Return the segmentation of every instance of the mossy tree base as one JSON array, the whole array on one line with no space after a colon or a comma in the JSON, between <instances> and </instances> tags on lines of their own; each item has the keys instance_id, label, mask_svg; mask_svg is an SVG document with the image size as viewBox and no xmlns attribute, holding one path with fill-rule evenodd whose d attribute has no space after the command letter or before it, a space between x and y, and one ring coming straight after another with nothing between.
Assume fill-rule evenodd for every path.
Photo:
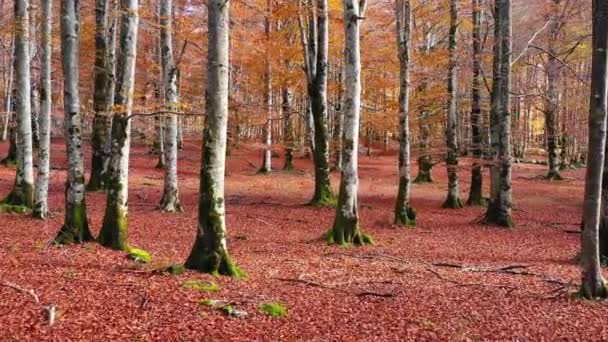
<instances>
[{"instance_id":1,"label":"mossy tree base","mask_svg":"<svg viewBox=\"0 0 608 342\"><path fill-rule=\"evenodd\" d=\"M309 203L309 205L317 207L335 207L337 204L337 199L328 183L327 185L322 186L317 190L316 188L313 198Z\"/></svg>"},{"instance_id":2,"label":"mossy tree base","mask_svg":"<svg viewBox=\"0 0 608 342\"><path fill-rule=\"evenodd\" d=\"M224 253L197 248L195 246L200 244L198 238L196 244L184 265L185 268L198 271L203 273L207 273L216 276L222 275L237 278L244 278L247 276L245 272L238 267L231 259L225 251Z\"/></svg>"},{"instance_id":3,"label":"mossy tree base","mask_svg":"<svg viewBox=\"0 0 608 342\"><path fill-rule=\"evenodd\" d=\"M283 170L286 171L290 171L294 170L293 159L293 151L290 147L289 149L286 149L285 156L285 163L283 167Z\"/></svg>"},{"instance_id":4,"label":"mossy tree base","mask_svg":"<svg viewBox=\"0 0 608 342\"><path fill-rule=\"evenodd\" d=\"M546 177L545 178L546 180L555 181L561 181L565 179L560 175L560 173L556 171L555 171L549 171Z\"/></svg>"},{"instance_id":5,"label":"mossy tree base","mask_svg":"<svg viewBox=\"0 0 608 342\"><path fill-rule=\"evenodd\" d=\"M170 213L183 212L183 207L182 207L180 202L176 195L172 194L173 195L163 195L163 196L159 205L159 210L163 212Z\"/></svg>"},{"instance_id":6,"label":"mossy tree base","mask_svg":"<svg viewBox=\"0 0 608 342\"><path fill-rule=\"evenodd\" d=\"M405 208L397 208L395 215L395 219L394 224L399 225L405 227L414 227L416 224L416 213L413 208L409 206Z\"/></svg>"},{"instance_id":7,"label":"mossy tree base","mask_svg":"<svg viewBox=\"0 0 608 342\"><path fill-rule=\"evenodd\" d=\"M65 222L54 241L58 244L64 244L83 243L93 241L94 239L89 229L88 221L86 213L86 203L81 203L79 204L71 204L66 210L66 215Z\"/></svg>"},{"instance_id":8,"label":"mossy tree base","mask_svg":"<svg viewBox=\"0 0 608 342\"><path fill-rule=\"evenodd\" d=\"M509 214L503 210L501 210L499 206L494 203L490 202L483 222L486 224L491 224L506 228L514 228L515 224L510 214Z\"/></svg>"},{"instance_id":9,"label":"mossy tree base","mask_svg":"<svg viewBox=\"0 0 608 342\"><path fill-rule=\"evenodd\" d=\"M372 237L362 232L357 220L351 220L339 215L336 220L332 229L326 233L325 238L328 243L346 247L353 245L360 246L369 245L373 244Z\"/></svg>"},{"instance_id":10,"label":"mossy tree base","mask_svg":"<svg viewBox=\"0 0 608 342\"><path fill-rule=\"evenodd\" d=\"M459 197L451 196L453 195L448 195L448 197L444 203L443 202L442 208L447 209L459 209L463 208L463 206Z\"/></svg>"},{"instance_id":11,"label":"mossy tree base","mask_svg":"<svg viewBox=\"0 0 608 342\"><path fill-rule=\"evenodd\" d=\"M580 297L589 300L600 300L608 298L608 287L605 281L600 281L598 282L591 282L594 284L585 283L581 284L581 287L578 293Z\"/></svg>"},{"instance_id":12,"label":"mossy tree base","mask_svg":"<svg viewBox=\"0 0 608 342\"><path fill-rule=\"evenodd\" d=\"M32 217L38 219L43 220L47 220L49 215L48 209L45 204L41 203L37 203L34 207L34 208L32 212Z\"/></svg>"},{"instance_id":13,"label":"mossy tree base","mask_svg":"<svg viewBox=\"0 0 608 342\"><path fill-rule=\"evenodd\" d=\"M128 251L129 247L127 241L127 235L128 221L126 212L122 209L115 206L107 206L105 212L102 228L97 240L102 246L116 250L124 251Z\"/></svg>"},{"instance_id":14,"label":"mossy tree base","mask_svg":"<svg viewBox=\"0 0 608 342\"><path fill-rule=\"evenodd\" d=\"M33 207L34 198L33 191L33 185L25 183L21 183L23 184L16 185L9 195L4 199L0 203L1 204L16 206L23 206L29 209Z\"/></svg>"},{"instance_id":15,"label":"mossy tree base","mask_svg":"<svg viewBox=\"0 0 608 342\"><path fill-rule=\"evenodd\" d=\"M421 171L414 180L413 183L418 184L433 183L432 177L430 172L423 172Z\"/></svg>"}]
</instances>

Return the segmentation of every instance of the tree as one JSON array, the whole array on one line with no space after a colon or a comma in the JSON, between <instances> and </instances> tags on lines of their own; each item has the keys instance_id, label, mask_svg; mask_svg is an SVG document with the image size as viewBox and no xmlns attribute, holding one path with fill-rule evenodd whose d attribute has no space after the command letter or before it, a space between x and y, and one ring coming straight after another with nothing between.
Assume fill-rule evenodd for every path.
<instances>
[{"instance_id":1,"label":"tree","mask_svg":"<svg viewBox=\"0 0 608 342\"><path fill-rule=\"evenodd\" d=\"M98 240L102 245L113 249L122 250L128 250L127 238L128 220L128 185L130 138L130 116L132 112L135 76L137 36L139 19L138 10L138 0L121 0L121 13L120 52L118 56L114 115L112 121L111 144L111 152L108 171L108 179L106 205L103 223Z\"/></svg>"},{"instance_id":2,"label":"tree","mask_svg":"<svg viewBox=\"0 0 608 342\"><path fill-rule=\"evenodd\" d=\"M110 25L109 20L111 18L109 2L115 0L95 0L95 21L96 25L95 38L95 53L94 84L93 105L95 113L93 124L91 172L87 190L94 191L105 189L109 156L109 145L108 141L110 137L111 116L114 96L113 92L114 88L114 74L112 57L115 43L115 24Z\"/></svg>"},{"instance_id":3,"label":"tree","mask_svg":"<svg viewBox=\"0 0 608 342\"><path fill-rule=\"evenodd\" d=\"M265 148L263 154L263 159L262 166L258 173L267 174L272 173L272 117L273 99L272 94L273 90L272 85L272 74L271 51L272 47L270 45L271 41L272 29L273 24L271 19L272 11L272 4L271 0L267 0L267 7L264 22L266 44L265 49L266 56L265 57L264 86L264 98L267 114L267 119L264 128L264 140Z\"/></svg>"},{"instance_id":4,"label":"tree","mask_svg":"<svg viewBox=\"0 0 608 342\"><path fill-rule=\"evenodd\" d=\"M79 70L80 5L78 0L61 0L61 41L62 63L64 78L64 108L66 139L66 146L68 162L68 168L65 195L65 215L64 224L54 241L61 244L74 243L79 243L93 240L88 224L85 196L85 186L84 179L85 175L81 133L82 129L82 118L80 113Z\"/></svg>"},{"instance_id":5,"label":"tree","mask_svg":"<svg viewBox=\"0 0 608 342\"><path fill-rule=\"evenodd\" d=\"M344 14L345 46L344 53L345 75L344 114L343 149L343 168L341 172L341 181L337 207L333 227L327 235L328 242L340 245L362 245L372 243L371 238L363 233L359 225L358 204L358 153L361 94L360 24L364 17L366 6L366 0L344 0Z\"/></svg>"},{"instance_id":6,"label":"tree","mask_svg":"<svg viewBox=\"0 0 608 342\"><path fill-rule=\"evenodd\" d=\"M603 298L608 297L608 288L602 274L599 250L599 231L601 208L601 183L606 181L603 177L603 168L605 161L606 143L607 107L608 86L607 84L608 72L608 32L606 28L608 24L608 2L601 0L593 0L592 6L593 16L593 46L589 116L589 135L588 160L585 187L585 194L583 208L583 230L581 238L581 256L582 270L581 295L588 299Z\"/></svg>"},{"instance_id":7,"label":"tree","mask_svg":"<svg viewBox=\"0 0 608 342\"><path fill-rule=\"evenodd\" d=\"M510 127L511 123L510 115L511 67L511 30L511 0L496 0L495 19L495 40L493 73L494 77L491 98L492 105L490 119L491 141L491 154L493 158L493 163L491 169L491 197L485 217L486 223L495 224L505 227L515 226L512 218L511 170L512 166L510 140Z\"/></svg>"},{"instance_id":8,"label":"tree","mask_svg":"<svg viewBox=\"0 0 608 342\"><path fill-rule=\"evenodd\" d=\"M168 111L175 112L177 108L178 101L177 84L178 70L173 59L172 38L172 23L173 19L172 8L172 0L162 0L160 6L161 48L161 55L164 79L164 88L165 105ZM166 125L165 144L165 159L166 163L165 172L164 189L160 205L160 209L167 212L171 212L182 211L178 193L177 162L178 157L177 136L177 132L178 118L177 114L173 113L168 115L165 121Z\"/></svg>"},{"instance_id":9,"label":"tree","mask_svg":"<svg viewBox=\"0 0 608 342\"><path fill-rule=\"evenodd\" d=\"M443 205L444 208L450 208L455 209L462 208L459 195L458 172L458 164L457 123L457 105L456 101L457 91L457 84L456 80L457 72L457 50L458 14L458 0L450 0L450 9L449 52L448 83L447 89L448 93L447 127L446 134L448 151L446 161L448 176L448 184L449 188L446 200Z\"/></svg>"},{"instance_id":10,"label":"tree","mask_svg":"<svg viewBox=\"0 0 608 342\"><path fill-rule=\"evenodd\" d=\"M399 76L400 83L399 102L399 125L400 139L399 162L399 185L395 210L395 224L405 225L403 226L415 225L415 221L416 215L414 210L410 205L411 184L410 167L410 144L409 119L410 65L412 30L412 8L410 0L397 0L395 6L396 14L398 58L400 63Z\"/></svg>"},{"instance_id":11,"label":"tree","mask_svg":"<svg viewBox=\"0 0 608 342\"><path fill-rule=\"evenodd\" d=\"M329 163L329 140L327 130L327 122L328 116L327 105L328 57L329 35L328 0L316 0L316 8L312 8L313 4L309 4L309 0L299 0L299 24L304 60L304 67L307 78L307 86L311 111L313 120L314 132L313 157L315 169L315 190L310 204L320 206L330 206L335 204L335 196L332 190L329 176L330 172Z\"/></svg>"},{"instance_id":12,"label":"tree","mask_svg":"<svg viewBox=\"0 0 608 342\"><path fill-rule=\"evenodd\" d=\"M481 161L482 155L482 147L483 141L482 136L481 117L481 62L482 46L481 23L481 0L472 0L472 16L473 28L472 32L473 46L472 86L471 87L471 116L472 152L474 160L471 172L471 184L469 196L467 203L469 205L485 205L485 200L483 197L483 177Z\"/></svg>"},{"instance_id":13,"label":"tree","mask_svg":"<svg viewBox=\"0 0 608 342\"><path fill-rule=\"evenodd\" d=\"M29 12L29 0L16 0L14 3L15 23L14 21L15 37L15 46L14 50L15 58L15 82L16 104L16 122L17 126L16 133L17 166L15 183L12 191L2 202L10 205L23 206L31 209L33 205L34 189L33 162L33 151L31 121L31 98L30 69L30 50L29 43L30 39Z\"/></svg>"},{"instance_id":14,"label":"tree","mask_svg":"<svg viewBox=\"0 0 608 342\"><path fill-rule=\"evenodd\" d=\"M206 105L206 118L203 138L202 161L200 180L198 220L198 228L193 248L185 263L185 267L203 272L237 277L244 276L243 272L233 263L228 253L226 241L226 229L224 187L228 113L229 37L230 24L229 17L230 0L208 0L208 49Z\"/></svg>"},{"instance_id":15,"label":"tree","mask_svg":"<svg viewBox=\"0 0 608 342\"><path fill-rule=\"evenodd\" d=\"M557 56L558 54L557 47L560 37L563 24L561 20L560 9L560 4L561 0L552 0L551 14L549 19L550 25L548 43L548 59L545 66L547 77L547 93L545 103L545 121L549 171L548 169L547 179L552 180L561 180L563 179L559 172L558 154L557 151L558 134L557 129L557 119L559 115L560 108L559 101L559 87L561 67Z\"/></svg>"},{"instance_id":16,"label":"tree","mask_svg":"<svg viewBox=\"0 0 608 342\"><path fill-rule=\"evenodd\" d=\"M42 37L41 41L42 49L40 79L40 96L39 131L40 135L39 150L38 173L36 180L35 191L35 202L33 212L33 216L37 218L44 219L48 219L48 192L50 165L50 153L51 143L50 126L52 103L52 87L51 78L52 62L51 58L52 52L52 0L43 0L41 16L42 20Z\"/></svg>"}]
</instances>

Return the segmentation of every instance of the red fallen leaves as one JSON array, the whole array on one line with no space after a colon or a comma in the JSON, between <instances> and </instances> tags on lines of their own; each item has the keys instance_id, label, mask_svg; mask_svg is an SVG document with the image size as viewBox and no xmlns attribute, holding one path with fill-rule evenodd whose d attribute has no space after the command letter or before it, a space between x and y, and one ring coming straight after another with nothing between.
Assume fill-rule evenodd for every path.
<instances>
[{"instance_id":1,"label":"red fallen leaves","mask_svg":"<svg viewBox=\"0 0 608 342\"><path fill-rule=\"evenodd\" d=\"M0 282L11 282L35 291L43 305L56 304L58 310L55 325L48 328L43 310L24 293L0 286L0 339L101 340L137 339L154 340L198 339L245 340L483 340L542 339L593 340L608 339L605 321L608 311L606 305L580 301L569 296L577 287L564 288L530 276L481 272L468 272L455 268L435 267L441 278L428 271L428 263L439 262L488 267L522 264L529 265L531 271L578 284L580 271L572 261L579 248L578 235L563 232L579 228L583 170L565 173L573 181L554 183L526 179L545 172L542 166L516 165L514 174L515 216L517 229L509 231L481 226L471 222L483 213L482 208L467 208L457 211L440 209L446 190L444 167L436 166L434 184L413 187L413 204L418 212L418 225L414 230L395 229L391 223L397 177L394 154L361 159L361 215L363 227L375 238L376 246L346 249L326 245L319 237L331 226L334 210L303 206L312 193L311 163L307 160L296 160L296 168L307 171L260 176L249 162L258 163L261 156L251 151L234 151L229 160L227 187L227 215L230 251L234 259L250 276L246 282L227 278L212 279L223 288L219 292L205 293L180 286L187 279L210 281L213 277L190 272L177 276L146 272L119 253L90 244L60 248L46 245L60 227L63 219L63 193L64 171L53 171L50 203L53 215L47 223L16 215L0 214ZM182 214L164 214L155 210L162 190L162 171L154 169L156 159L146 154L145 147L134 147L130 183L130 243L151 252L154 258L151 268L185 260L195 235L199 160L198 141L187 144L179 166L181 199L187 211ZM249 314L246 319L233 318L199 304L200 299L227 299ZM96 234L101 223L105 200L103 192L87 195L90 224ZM256 310L261 302L280 301L289 309L288 317L273 319ZM0 198L11 189L14 170L0 166ZM54 143L53 166L65 166L62 141ZM466 199L469 175L467 161L461 165L462 199ZM387 298L373 294L393 294ZM305 279L294 282L279 279Z\"/></svg>"}]
</instances>

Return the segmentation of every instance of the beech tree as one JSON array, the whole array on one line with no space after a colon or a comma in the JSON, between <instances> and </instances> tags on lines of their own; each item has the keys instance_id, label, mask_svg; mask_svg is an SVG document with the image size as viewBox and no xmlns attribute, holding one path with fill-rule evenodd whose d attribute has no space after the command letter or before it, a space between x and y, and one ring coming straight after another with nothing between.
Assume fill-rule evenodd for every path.
<instances>
[{"instance_id":1,"label":"beech tree","mask_svg":"<svg viewBox=\"0 0 608 342\"><path fill-rule=\"evenodd\" d=\"M299 25L304 61L304 67L306 75L310 110L312 115L314 131L313 148L313 157L315 169L315 190L310 204L320 206L330 206L335 204L336 199L330 184L329 151L329 141L327 123L328 118L327 99L328 65L329 33L328 0L298 0L299 8Z\"/></svg>"},{"instance_id":2,"label":"beech tree","mask_svg":"<svg viewBox=\"0 0 608 342\"><path fill-rule=\"evenodd\" d=\"M592 6L593 18L593 46L591 80L591 88L589 112L589 133L588 162L585 183L585 193L583 207L583 230L581 238L581 258L582 268L581 295L589 299L608 297L608 288L602 274L599 246L599 230L601 210L601 194L602 182L607 182L603 177L603 169L605 161L608 90L608 30L608 2L601 0L593 0Z\"/></svg>"},{"instance_id":3,"label":"beech tree","mask_svg":"<svg viewBox=\"0 0 608 342\"><path fill-rule=\"evenodd\" d=\"M233 262L228 253L226 239L226 231L224 185L227 136L229 80L229 33L230 27L229 14L230 4L229 0L208 0L208 39L206 113L205 127L203 135L202 161L199 196L198 227L194 245L185 263L185 267L207 273L239 277L245 275Z\"/></svg>"},{"instance_id":4,"label":"beech tree","mask_svg":"<svg viewBox=\"0 0 608 342\"><path fill-rule=\"evenodd\" d=\"M471 172L471 183L469 195L467 202L468 205L485 205L485 200L483 197L483 179L482 164L481 160L482 156L482 147L483 143L481 118L482 120L481 101L481 87L482 81L481 68L482 40L481 27L482 23L481 0L472 0L472 35L473 55L471 95L471 118L472 152L474 160Z\"/></svg>"},{"instance_id":5,"label":"beech tree","mask_svg":"<svg viewBox=\"0 0 608 342\"><path fill-rule=\"evenodd\" d=\"M109 146L110 132L114 95L114 53L116 38L116 21L117 15L112 11L113 7L109 4L119 0L95 0L95 19L96 26L95 37L95 53L94 84L93 105L95 113L93 124L91 172L87 190L94 191L105 189L109 156Z\"/></svg>"},{"instance_id":6,"label":"beech tree","mask_svg":"<svg viewBox=\"0 0 608 342\"><path fill-rule=\"evenodd\" d=\"M348 245L352 244L361 245L372 243L371 238L363 233L359 225L358 200L358 153L361 98L361 70L360 47L360 24L364 18L366 7L366 0L344 0L344 19L345 41L344 57L345 69L344 116L343 147L343 168L341 172L341 181L337 207L333 227L327 234L327 242L342 245Z\"/></svg>"},{"instance_id":7,"label":"beech tree","mask_svg":"<svg viewBox=\"0 0 608 342\"><path fill-rule=\"evenodd\" d=\"M264 27L266 43L265 52L264 91L264 99L267 118L264 128L264 140L265 148L263 154L263 160L259 173L268 174L272 172L272 141L273 99L272 75L271 52L272 47L270 47L272 31L272 0L267 0L267 4L266 13L264 21Z\"/></svg>"},{"instance_id":8,"label":"beech tree","mask_svg":"<svg viewBox=\"0 0 608 342\"><path fill-rule=\"evenodd\" d=\"M38 173L36 180L35 191L35 202L33 212L33 216L37 218L44 219L48 219L48 192L50 165L51 143L51 131L52 93L51 73L52 65L52 4L52 0L43 0L41 12L42 26L41 48L42 52L41 60L40 81L40 95L39 130L40 137L39 148Z\"/></svg>"},{"instance_id":9,"label":"beech tree","mask_svg":"<svg viewBox=\"0 0 608 342\"><path fill-rule=\"evenodd\" d=\"M17 154L16 177L13 190L2 202L6 204L33 208L34 189L33 160L33 150L31 120L31 96L30 69L30 46L29 0L14 0L14 7L15 18L14 22L15 42L14 52L15 78L16 136L16 150Z\"/></svg>"},{"instance_id":10,"label":"beech tree","mask_svg":"<svg viewBox=\"0 0 608 342\"><path fill-rule=\"evenodd\" d=\"M79 243L94 240L89 230L85 198L85 175L81 133L82 129L82 119L80 111L79 70L80 5L78 0L61 0L61 41L62 63L64 78L64 94L65 138L68 162L68 168L65 195L65 215L64 224L55 241L62 244L71 243Z\"/></svg>"},{"instance_id":11,"label":"beech tree","mask_svg":"<svg viewBox=\"0 0 608 342\"><path fill-rule=\"evenodd\" d=\"M130 117L132 111L134 92L137 37L139 20L138 9L138 0L121 0L121 23L119 52L117 63L117 71L114 113L112 121L111 142L111 153L108 171L106 205L102 226L98 240L102 245L113 249L122 250L128 250L127 238L128 220L128 182L131 122Z\"/></svg>"},{"instance_id":12,"label":"beech tree","mask_svg":"<svg viewBox=\"0 0 608 342\"><path fill-rule=\"evenodd\" d=\"M161 55L164 83L164 92L165 108L170 112L165 119L165 144L164 148L166 165L165 170L164 189L160 204L160 209L167 212L183 211L179 200L177 170L178 158L177 135L178 116L175 113L179 101L178 97L177 88L178 69L174 61L173 54L172 23L173 19L172 6L172 0L161 0L160 8L161 46Z\"/></svg>"},{"instance_id":13,"label":"beech tree","mask_svg":"<svg viewBox=\"0 0 608 342\"><path fill-rule=\"evenodd\" d=\"M491 155L493 159L491 170L491 196L485 218L486 222L506 227L514 226L512 215L511 171L512 166L510 137L511 75L511 56L512 48L511 33L512 29L511 16L511 0L496 0L495 17L495 35L492 90L490 123L491 137Z\"/></svg>"},{"instance_id":14,"label":"beech tree","mask_svg":"<svg viewBox=\"0 0 608 342\"><path fill-rule=\"evenodd\" d=\"M415 225L416 214L414 210L410 205L411 186L410 165L410 142L409 121L410 77L410 63L412 32L412 8L410 0L398 0L395 2L396 18L396 30L398 54L400 64L399 75L400 84L399 97L399 128L400 138L399 161L399 185L395 210L395 224L406 225L404 226Z\"/></svg>"},{"instance_id":15,"label":"beech tree","mask_svg":"<svg viewBox=\"0 0 608 342\"><path fill-rule=\"evenodd\" d=\"M448 94L447 117L447 127L446 134L448 151L446 161L448 177L448 195L442 207L456 209L463 207L460 201L458 178L458 165L457 122L457 84L456 80L457 74L457 51L458 13L458 0L450 0L450 9L449 50L448 84L447 89Z\"/></svg>"}]
</instances>

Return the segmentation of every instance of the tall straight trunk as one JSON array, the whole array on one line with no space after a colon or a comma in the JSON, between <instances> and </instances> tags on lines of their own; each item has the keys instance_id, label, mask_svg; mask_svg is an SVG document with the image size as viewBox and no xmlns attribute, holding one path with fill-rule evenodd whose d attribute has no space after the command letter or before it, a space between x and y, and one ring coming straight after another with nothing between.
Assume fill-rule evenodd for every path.
<instances>
[{"instance_id":1,"label":"tall straight trunk","mask_svg":"<svg viewBox=\"0 0 608 342\"><path fill-rule=\"evenodd\" d=\"M293 160L293 148L295 140L293 126L293 117L292 112L294 111L293 104L293 89L288 85L282 89L282 107L284 123L284 132L285 154L285 161L283 169L288 171L294 169Z\"/></svg>"},{"instance_id":2,"label":"tall straight trunk","mask_svg":"<svg viewBox=\"0 0 608 342\"><path fill-rule=\"evenodd\" d=\"M29 43L30 39L29 22L29 0L15 0L14 7L15 18L14 22L15 36L15 46L14 50L15 58L14 66L15 64L16 122L16 142L17 158L16 177L13 190L3 201L4 203L32 208L34 193L33 151L31 121L30 54L30 50Z\"/></svg>"},{"instance_id":3,"label":"tall straight trunk","mask_svg":"<svg viewBox=\"0 0 608 342\"><path fill-rule=\"evenodd\" d=\"M270 46L271 40L272 23L271 20L271 0L267 0L267 9L264 26L265 26L266 48L265 70L264 77L264 85L265 89L264 98L267 120L264 129L264 142L265 148L263 154L263 159L262 166L258 173L267 174L272 172L272 104L272 76L271 53L272 46Z\"/></svg>"},{"instance_id":4,"label":"tall straight trunk","mask_svg":"<svg viewBox=\"0 0 608 342\"><path fill-rule=\"evenodd\" d=\"M471 172L471 184L469 196L467 203L469 205L484 205L485 201L483 197L483 177L481 161L482 155L482 147L483 143L481 125L481 55L482 51L481 40L481 0L472 0L473 14L472 12L473 30L473 72L471 92L471 121L472 145L472 152L474 160Z\"/></svg>"},{"instance_id":5,"label":"tall straight trunk","mask_svg":"<svg viewBox=\"0 0 608 342\"><path fill-rule=\"evenodd\" d=\"M95 113L93 121L92 148L92 159L89 183L86 190L92 191L96 191L104 189L106 185L107 170L109 158L108 143L112 109L113 105L112 83L114 82L110 59L110 49L113 48L109 41L112 39L113 32L109 28L109 20L111 12L109 1L115 0L96 0L95 5L95 20L96 24L95 41L95 56L93 105Z\"/></svg>"},{"instance_id":6,"label":"tall straight trunk","mask_svg":"<svg viewBox=\"0 0 608 342\"><path fill-rule=\"evenodd\" d=\"M411 0L398 0L396 3L397 43L400 66L399 77L400 81L399 104L399 130L400 138L399 161L399 184L395 209L395 224L406 226L411 226L415 225L416 214L410 203L411 186L410 165L410 152L409 109L410 69L412 30L412 11Z\"/></svg>"},{"instance_id":7,"label":"tall straight trunk","mask_svg":"<svg viewBox=\"0 0 608 342\"><path fill-rule=\"evenodd\" d=\"M457 50L458 14L458 5L457 0L450 0L450 7L449 51L448 84L447 88L448 98L446 141L448 151L446 162L448 177L448 192L446 200L443 205L444 208L451 208L455 209L462 208L459 192L458 171L458 159L457 126L458 122L457 117L457 83L456 79L457 75Z\"/></svg>"},{"instance_id":8,"label":"tall straight trunk","mask_svg":"<svg viewBox=\"0 0 608 342\"><path fill-rule=\"evenodd\" d=\"M557 134L557 119L560 111L559 98L560 66L556 56L560 37L560 28L562 24L560 21L559 6L561 0L552 0L554 6L552 9L551 21L548 40L548 48L549 54L546 66L547 80L547 94L545 104L545 117L546 135L548 158L548 169L547 179L554 180L561 180L563 179L559 173L559 166L557 148L557 143L558 139Z\"/></svg>"},{"instance_id":9,"label":"tall straight trunk","mask_svg":"<svg viewBox=\"0 0 608 342\"><path fill-rule=\"evenodd\" d=\"M52 106L52 89L51 76L52 62L51 58L52 52L52 0L42 0L41 19L42 17L42 30L41 45L42 51L40 77L40 95L39 130L40 135L39 150L38 173L36 180L35 193L35 203L33 212L33 216L37 218L44 219L48 219L48 192L50 165L51 142L50 125Z\"/></svg>"},{"instance_id":10,"label":"tall straight trunk","mask_svg":"<svg viewBox=\"0 0 608 342\"><path fill-rule=\"evenodd\" d=\"M328 242L340 245L364 245L372 242L370 237L363 233L359 226L358 201L358 153L361 95L361 70L360 47L360 24L365 14L366 0L344 0L344 19L345 41L344 57L345 69L345 84L343 150L343 169L341 173L341 180L338 201L334 223L332 229L327 235Z\"/></svg>"},{"instance_id":11,"label":"tall straight trunk","mask_svg":"<svg viewBox=\"0 0 608 342\"><path fill-rule=\"evenodd\" d=\"M496 23L498 34L495 45L495 59L498 58L498 65L495 65L495 82L500 84L493 88L492 99L493 98L491 124L492 128L491 137L492 153L494 160L492 170L491 198L486 215L486 222L505 227L513 227L512 212L511 176L512 168L510 136L511 121L510 114L511 66L512 41L511 36L512 29L511 22L511 0L497 0Z\"/></svg>"},{"instance_id":12,"label":"tall straight trunk","mask_svg":"<svg viewBox=\"0 0 608 342\"><path fill-rule=\"evenodd\" d=\"M29 45L31 62L30 60L30 83L31 119L32 139L33 149L37 149L39 146L39 112L40 108L39 85L38 83L39 79L38 55L37 26L38 21L36 18L36 14L38 10L37 4L30 3L29 14L30 36L30 41Z\"/></svg>"},{"instance_id":13,"label":"tall straight trunk","mask_svg":"<svg viewBox=\"0 0 608 342\"><path fill-rule=\"evenodd\" d=\"M329 142L327 122L328 118L327 97L328 71L329 29L328 0L317 0L315 9L305 9L310 12L307 16L309 20L306 29L304 24L303 13L299 16L300 32L304 54L305 68L307 78L310 109L312 116L312 133L314 137L312 143L313 157L315 169L315 185L314 194L310 204L318 206L333 206L337 202L330 183L329 150Z\"/></svg>"},{"instance_id":14,"label":"tall straight trunk","mask_svg":"<svg viewBox=\"0 0 608 342\"><path fill-rule=\"evenodd\" d=\"M586 175L583 217L584 226L581 238L581 256L582 270L581 295L589 299L608 297L608 289L602 274L599 246L599 222L601 211L601 192L602 182L607 182L603 177L603 169L605 162L607 112L608 44L608 2L601 0L593 0L592 6L593 18L593 45L590 104L589 109L589 131L588 162Z\"/></svg>"},{"instance_id":15,"label":"tall straight trunk","mask_svg":"<svg viewBox=\"0 0 608 342\"><path fill-rule=\"evenodd\" d=\"M64 224L54 241L64 244L71 243L79 243L93 240L89 228L86 210L85 193L85 175L82 145L82 117L80 111L79 76L80 4L78 0L61 0L61 40L62 62L64 81L64 104L66 148L67 152L68 166L65 194L65 215Z\"/></svg>"},{"instance_id":16,"label":"tall straight trunk","mask_svg":"<svg viewBox=\"0 0 608 342\"><path fill-rule=\"evenodd\" d=\"M173 112L177 110L178 101L177 84L178 71L173 59L172 26L173 19L172 8L172 0L162 0L160 6L161 49L162 67L163 65L165 106L168 111ZM164 189L160 204L161 211L171 212L182 211L178 193L177 162L178 157L177 138L177 121L178 117L175 113L166 115L165 154L165 159L166 163L165 170Z\"/></svg>"},{"instance_id":17,"label":"tall straight trunk","mask_svg":"<svg viewBox=\"0 0 608 342\"><path fill-rule=\"evenodd\" d=\"M9 129L12 116L12 106L13 89L14 67L14 37L11 44L11 55L8 57L10 61L9 64L9 68L8 79L6 80L5 99L5 109L6 115L4 119L2 133L0 141L6 141L8 138Z\"/></svg>"},{"instance_id":18,"label":"tall straight trunk","mask_svg":"<svg viewBox=\"0 0 608 342\"><path fill-rule=\"evenodd\" d=\"M227 137L229 66L229 1L223 0L208 0L208 45L206 117L203 139L202 162L199 195L198 226L195 242L191 252L185 264L187 268L213 274L219 274L238 277L245 275L231 260L228 253L226 239L225 202L224 193L225 161Z\"/></svg>"},{"instance_id":19,"label":"tall straight trunk","mask_svg":"<svg viewBox=\"0 0 608 342\"><path fill-rule=\"evenodd\" d=\"M102 228L98 240L104 246L119 250L127 250L128 208L128 183L130 140L130 123L129 116L132 112L135 77L137 35L139 19L138 12L138 0L121 0L121 13L120 52L118 56L115 99L115 108L112 122L111 145L111 152L108 173L108 177L106 205Z\"/></svg>"}]
</instances>

